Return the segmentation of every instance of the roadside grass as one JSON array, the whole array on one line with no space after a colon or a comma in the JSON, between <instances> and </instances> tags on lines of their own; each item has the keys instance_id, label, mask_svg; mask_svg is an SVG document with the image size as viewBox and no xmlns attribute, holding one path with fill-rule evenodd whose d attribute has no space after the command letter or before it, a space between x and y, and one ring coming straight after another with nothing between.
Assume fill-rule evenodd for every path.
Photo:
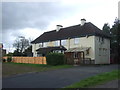
<instances>
[{"instance_id":1,"label":"roadside grass","mask_svg":"<svg viewBox=\"0 0 120 90\"><path fill-rule=\"evenodd\" d=\"M115 70L111 72L107 72L94 76L90 77L86 79L82 80L81 81L68 86L67 86L64 88L62 89L73 88L88 88L92 86L92 87L97 85L102 84L109 81L117 79L120 79L120 76L117 74L120 74L120 70Z\"/></svg>"},{"instance_id":2,"label":"roadside grass","mask_svg":"<svg viewBox=\"0 0 120 90\"><path fill-rule=\"evenodd\" d=\"M53 70L65 68L70 68L74 66L70 65L62 65L54 66L39 64L29 64L17 63L13 63L9 62L11 63L2 63L2 76L5 77L6 77L18 74L22 74L30 72L39 72Z\"/></svg>"}]
</instances>

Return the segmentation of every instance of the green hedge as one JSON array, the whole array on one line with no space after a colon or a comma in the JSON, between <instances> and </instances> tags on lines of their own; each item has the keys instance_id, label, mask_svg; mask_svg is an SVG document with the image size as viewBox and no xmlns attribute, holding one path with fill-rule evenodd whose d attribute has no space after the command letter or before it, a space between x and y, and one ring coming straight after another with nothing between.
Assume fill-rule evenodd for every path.
<instances>
[{"instance_id":1,"label":"green hedge","mask_svg":"<svg viewBox=\"0 0 120 90\"><path fill-rule=\"evenodd\" d=\"M48 54L47 54L46 58L48 66L49 65L55 65L53 66L57 65L61 65L65 64L65 58L64 54L60 53L50 53Z\"/></svg>"},{"instance_id":2,"label":"green hedge","mask_svg":"<svg viewBox=\"0 0 120 90\"><path fill-rule=\"evenodd\" d=\"M7 60L7 62L11 62L12 61L12 57L8 57Z\"/></svg>"},{"instance_id":3,"label":"green hedge","mask_svg":"<svg viewBox=\"0 0 120 90\"><path fill-rule=\"evenodd\" d=\"M3 62L6 62L6 59L2 59Z\"/></svg>"}]
</instances>

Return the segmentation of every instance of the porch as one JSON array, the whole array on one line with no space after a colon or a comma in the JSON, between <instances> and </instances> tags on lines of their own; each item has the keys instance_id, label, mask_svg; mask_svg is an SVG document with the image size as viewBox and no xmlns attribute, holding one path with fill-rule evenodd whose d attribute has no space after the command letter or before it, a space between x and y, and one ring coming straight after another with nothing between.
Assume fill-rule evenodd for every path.
<instances>
[{"instance_id":1,"label":"porch","mask_svg":"<svg viewBox=\"0 0 120 90\"><path fill-rule=\"evenodd\" d=\"M75 65L86 64L94 64L94 60L91 60L91 58L86 58L86 52L89 53L90 47L80 47L76 48L70 48L70 49L65 51L65 55L67 60L66 63L71 65Z\"/></svg>"}]
</instances>

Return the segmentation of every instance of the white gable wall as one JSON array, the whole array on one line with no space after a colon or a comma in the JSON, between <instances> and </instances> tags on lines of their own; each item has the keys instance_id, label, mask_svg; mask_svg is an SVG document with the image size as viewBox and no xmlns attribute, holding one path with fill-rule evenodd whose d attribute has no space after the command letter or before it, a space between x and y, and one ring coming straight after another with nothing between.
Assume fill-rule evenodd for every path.
<instances>
[{"instance_id":1,"label":"white gable wall","mask_svg":"<svg viewBox=\"0 0 120 90\"><path fill-rule=\"evenodd\" d=\"M40 48L40 44L39 43L37 44L32 44L32 52L34 57L37 57L37 53L36 50Z\"/></svg>"},{"instance_id":2,"label":"white gable wall","mask_svg":"<svg viewBox=\"0 0 120 90\"><path fill-rule=\"evenodd\" d=\"M110 40L105 38L104 37L104 41L102 44L99 40L100 37L96 37L95 40L95 64L110 64Z\"/></svg>"}]
</instances>

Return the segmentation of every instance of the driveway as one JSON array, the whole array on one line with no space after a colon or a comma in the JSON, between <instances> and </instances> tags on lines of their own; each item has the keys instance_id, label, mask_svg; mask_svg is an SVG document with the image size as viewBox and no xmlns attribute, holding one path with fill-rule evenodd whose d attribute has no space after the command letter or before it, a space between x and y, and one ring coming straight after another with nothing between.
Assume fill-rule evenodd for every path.
<instances>
[{"instance_id":1,"label":"driveway","mask_svg":"<svg viewBox=\"0 0 120 90\"><path fill-rule=\"evenodd\" d=\"M61 88L74 83L86 78L99 74L103 72L108 72L113 70L118 69L118 65L105 65L101 66L76 66L72 68L65 69L61 69L52 71L48 71L35 73L30 73L19 75L14 76L5 78L3 78L2 84L3 88Z\"/></svg>"}]
</instances>

